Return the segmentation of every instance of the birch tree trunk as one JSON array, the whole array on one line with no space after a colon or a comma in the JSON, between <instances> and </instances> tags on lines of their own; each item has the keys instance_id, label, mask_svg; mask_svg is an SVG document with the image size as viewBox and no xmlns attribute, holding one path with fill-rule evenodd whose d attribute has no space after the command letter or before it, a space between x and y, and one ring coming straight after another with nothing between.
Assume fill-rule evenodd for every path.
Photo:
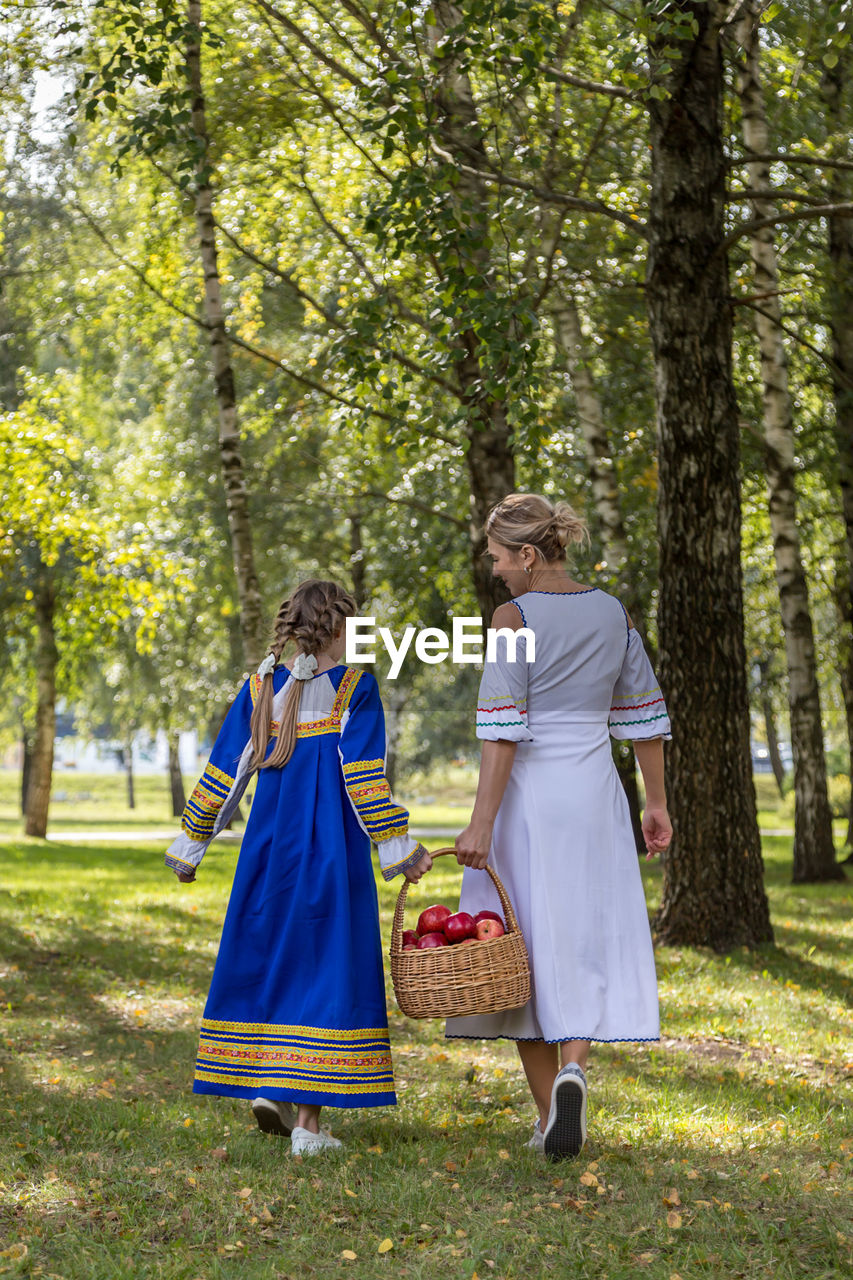
<instances>
[{"instance_id":1,"label":"birch tree trunk","mask_svg":"<svg viewBox=\"0 0 853 1280\"><path fill-rule=\"evenodd\" d=\"M128 735L123 751L126 783L127 799L128 809L135 810L135 786L133 756L133 735Z\"/></svg>"},{"instance_id":2,"label":"birch tree trunk","mask_svg":"<svg viewBox=\"0 0 853 1280\"><path fill-rule=\"evenodd\" d=\"M842 514L845 528L844 555L836 573L837 587L836 595L842 615L842 688L844 696L851 777L853 773L853 219L829 216L828 221L828 248L830 265L826 303L827 317L831 336L832 382L835 413L835 431ZM849 106L850 89L851 47L848 43L843 49L837 47L838 60L833 68L824 68L821 87L826 110L827 129L838 150L845 156L853 115ZM842 170L832 169L826 198L831 202L850 200L850 176ZM852 795L845 844L853 846L853 799Z\"/></svg>"},{"instance_id":3,"label":"birch tree trunk","mask_svg":"<svg viewBox=\"0 0 853 1280\"><path fill-rule=\"evenodd\" d=\"M460 399L469 411L466 458L471 490L469 545L474 586L486 625L497 605L508 599L502 583L492 576L490 564L484 559L485 541L481 531L490 507L515 489L515 461L504 403L481 389L485 375L499 376L500 371L483 368L484 346L476 332L471 328L460 335L461 357L454 366ZM454 59L445 59L438 76L436 100L439 115L438 130L442 148L460 164L487 172L491 165L482 142L482 134L470 78ZM467 238L459 243L458 252L486 282L494 277L489 252L490 200L485 182L460 168L455 190L459 207L465 210ZM447 0L437 0L433 7L436 39L463 21L460 10Z\"/></svg>"},{"instance_id":4,"label":"birch tree trunk","mask_svg":"<svg viewBox=\"0 0 853 1280\"><path fill-rule=\"evenodd\" d=\"M787 661L789 713L794 764L795 820L793 882L815 882L838 879L841 874L836 861L827 788L822 719L817 676L813 628L796 515L796 506L793 420L783 333L774 232L770 225L753 232L750 242L756 292L762 301L755 315L761 358L765 459L776 574ZM736 30L745 57L737 78L746 153L767 154L770 146L760 75L760 8L755 0L747 0ZM769 191L772 185L769 162L754 159L747 166L752 190ZM755 218L773 216L773 202L758 198L752 201Z\"/></svg>"},{"instance_id":5,"label":"birch tree trunk","mask_svg":"<svg viewBox=\"0 0 853 1280\"><path fill-rule=\"evenodd\" d=\"M179 746L180 736L178 731L168 730L168 769L172 817L181 817L186 804L186 799L180 762Z\"/></svg>"},{"instance_id":6,"label":"birch tree trunk","mask_svg":"<svg viewBox=\"0 0 853 1280\"><path fill-rule=\"evenodd\" d=\"M186 73L192 99L192 125L198 147L194 201L204 283L204 316L209 335L212 365L218 409L220 466L224 489L238 597L244 660L251 667L259 661L265 640L260 589L255 565L247 485L242 455L234 374L223 312L209 164L209 141L201 69L201 33L191 38L186 49ZM202 17L201 0L188 0L188 21L200 32Z\"/></svg>"},{"instance_id":7,"label":"birch tree trunk","mask_svg":"<svg viewBox=\"0 0 853 1280\"><path fill-rule=\"evenodd\" d=\"M21 727L21 776L20 795L19 799L21 816L26 817L27 794L31 772L33 745L32 736L25 725Z\"/></svg>"},{"instance_id":8,"label":"birch tree trunk","mask_svg":"<svg viewBox=\"0 0 853 1280\"><path fill-rule=\"evenodd\" d=\"M771 765L781 799L785 797L785 769L781 758L775 714L769 684L769 675L772 659L766 658L757 663L760 683L760 698Z\"/></svg>"},{"instance_id":9,"label":"birch tree trunk","mask_svg":"<svg viewBox=\"0 0 853 1280\"><path fill-rule=\"evenodd\" d=\"M567 362L577 405L578 416L585 447L588 472L607 566L615 573L620 597L638 627L642 621L638 598L627 572L628 546L621 509L615 463L604 418L604 414L591 369L591 356L582 329L581 319L574 297L556 292L552 308L556 336Z\"/></svg>"},{"instance_id":10,"label":"birch tree trunk","mask_svg":"<svg viewBox=\"0 0 853 1280\"><path fill-rule=\"evenodd\" d=\"M644 0L653 32L649 45L653 68L660 64L664 46L676 47L671 70L657 75L666 97L649 99L652 174L648 234L647 306L654 353L660 471L658 521L660 548L660 672L673 722L673 739L668 752L668 785L675 839L664 861L663 896L656 927L666 943L704 945L720 950L772 941L752 777L740 549L739 424L731 364L731 323L727 260L723 251L726 166L723 142L723 71L716 4L678 0L662 11L656 0ZM678 34L669 27L672 14L690 16L695 34Z\"/></svg>"},{"instance_id":11,"label":"birch tree trunk","mask_svg":"<svg viewBox=\"0 0 853 1280\"><path fill-rule=\"evenodd\" d=\"M580 426L585 445L587 465L605 561L613 576L616 591L645 643L646 639L643 612L640 599L628 570L628 544L623 521L615 465L602 407L592 372L592 359L584 336L578 308L573 296L558 292L554 297L552 312L555 333L567 363L575 395ZM627 797L637 851L645 853L635 755L631 743L612 743L613 756Z\"/></svg>"},{"instance_id":12,"label":"birch tree trunk","mask_svg":"<svg viewBox=\"0 0 853 1280\"><path fill-rule=\"evenodd\" d=\"M56 725L56 671L58 663L58 653L55 635L55 618L56 600L54 583L47 568L43 566L34 595L36 630L35 662L37 699L35 732L26 793L25 830L26 835L44 838L46 836L51 789Z\"/></svg>"}]
</instances>

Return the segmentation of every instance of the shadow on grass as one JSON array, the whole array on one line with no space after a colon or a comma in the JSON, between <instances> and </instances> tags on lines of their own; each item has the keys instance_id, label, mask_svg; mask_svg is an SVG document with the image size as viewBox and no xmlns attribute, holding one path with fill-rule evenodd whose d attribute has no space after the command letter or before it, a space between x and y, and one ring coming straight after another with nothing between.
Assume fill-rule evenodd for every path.
<instances>
[{"instance_id":1,"label":"shadow on grass","mask_svg":"<svg viewBox=\"0 0 853 1280\"><path fill-rule=\"evenodd\" d=\"M848 1007L853 1007L853 983L844 973L827 964L820 964L778 945L759 947L754 953L734 952L729 956L731 967L746 972L764 971L778 981L795 983L802 987L827 994ZM843 941L839 938L837 948L824 950L836 950L840 959L847 953ZM813 935L816 939L816 945L821 945L821 935Z\"/></svg>"}]
</instances>

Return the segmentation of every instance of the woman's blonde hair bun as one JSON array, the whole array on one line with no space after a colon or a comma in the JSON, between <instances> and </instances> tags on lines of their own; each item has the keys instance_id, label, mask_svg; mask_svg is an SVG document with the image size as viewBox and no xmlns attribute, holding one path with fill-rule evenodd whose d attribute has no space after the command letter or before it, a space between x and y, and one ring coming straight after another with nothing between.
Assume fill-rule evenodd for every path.
<instances>
[{"instance_id":1,"label":"woman's blonde hair bun","mask_svg":"<svg viewBox=\"0 0 853 1280\"><path fill-rule=\"evenodd\" d=\"M541 494L513 493L499 501L491 510L485 523L485 534L512 550L518 550L525 545L532 546L540 558L548 562L565 559L567 545L588 540L587 523L563 500L553 503Z\"/></svg>"}]
</instances>

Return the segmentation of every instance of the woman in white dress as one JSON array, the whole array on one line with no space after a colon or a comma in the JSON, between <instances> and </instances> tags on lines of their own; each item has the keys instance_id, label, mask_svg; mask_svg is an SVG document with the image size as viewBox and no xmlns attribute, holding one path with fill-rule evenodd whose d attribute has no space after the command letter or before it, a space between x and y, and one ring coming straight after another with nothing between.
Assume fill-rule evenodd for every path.
<instances>
[{"instance_id":1,"label":"woman in white dress","mask_svg":"<svg viewBox=\"0 0 853 1280\"><path fill-rule=\"evenodd\" d=\"M485 663L478 701L477 736L484 741L477 794L469 826L456 839L457 860L466 867L459 910L501 909L490 879L482 869L490 861L506 886L529 948L533 996L520 1010L447 1020L448 1037L514 1038L539 1115L529 1144L553 1160L579 1154L586 1137L586 1063L591 1041L647 1041L659 1039L658 999L652 942L628 805L612 756L609 737L632 740L643 778L647 802L641 824L649 857L666 848L672 838L664 788L663 739L671 736L665 704L639 635L618 598L572 580L565 568L566 545L583 539L586 529L567 504L528 494L512 494L494 507L485 525L494 573L504 580L515 598L495 611L491 627L517 632L514 662L508 637L498 637L497 655Z\"/></svg>"}]
</instances>

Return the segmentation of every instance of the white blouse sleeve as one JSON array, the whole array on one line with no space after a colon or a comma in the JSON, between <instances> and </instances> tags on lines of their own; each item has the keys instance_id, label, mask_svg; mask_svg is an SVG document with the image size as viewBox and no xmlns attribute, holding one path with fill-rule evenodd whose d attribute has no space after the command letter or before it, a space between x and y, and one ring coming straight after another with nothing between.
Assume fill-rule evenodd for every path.
<instances>
[{"instance_id":1,"label":"white blouse sleeve","mask_svg":"<svg viewBox=\"0 0 853 1280\"><path fill-rule=\"evenodd\" d=\"M671 727L665 702L644 646L636 629L631 628L628 633L627 645L622 667L613 691L609 720L609 730L612 737L619 740L637 741L657 738L672 739Z\"/></svg>"},{"instance_id":2,"label":"white blouse sleeve","mask_svg":"<svg viewBox=\"0 0 853 1280\"><path fill-rule=\"evenodd\" d=\"M528 727L527 712L528 666L526 636L517 631L514 661L509 640L499 633L496 638L495 657L486 659L480 684L477 707L476 734L479 739L494 741L499 740L518 742L535 740Z\"/></svg>"}]
</instances>

